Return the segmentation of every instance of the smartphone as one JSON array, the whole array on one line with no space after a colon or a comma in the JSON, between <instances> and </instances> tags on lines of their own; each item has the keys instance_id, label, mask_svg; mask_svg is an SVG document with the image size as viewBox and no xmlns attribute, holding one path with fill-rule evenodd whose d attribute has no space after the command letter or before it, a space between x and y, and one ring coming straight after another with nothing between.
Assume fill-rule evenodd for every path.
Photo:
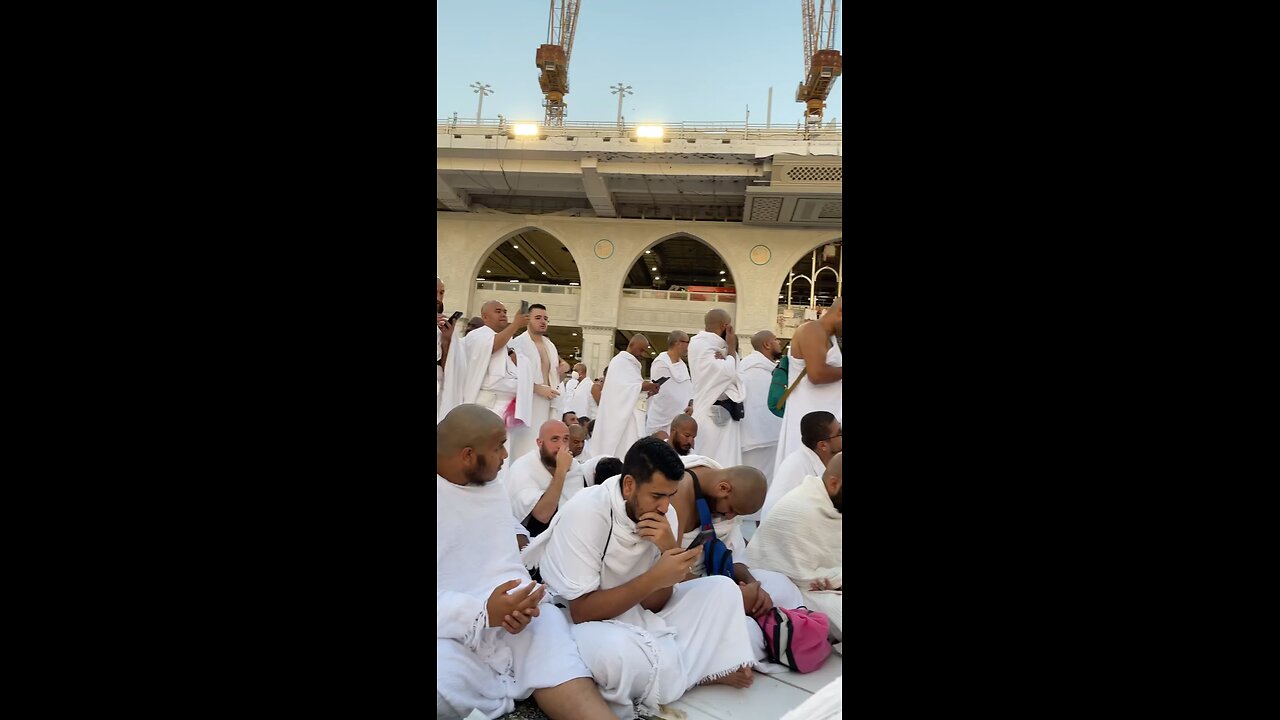
<instances>
[{"instance_id":1,"label":"smartphone","mask_svg":"<svg viewBox=\"0 0 1280 720\"><path fill-rule=\"evenodd\" d=\"M459 318L463 315L463 311L459 310L452 314L452 315L449 319L449 324L454 324L457 320Z\"/></svg>"},{"instance_id":2,"label":"smartphone","mask_svg":"<svg viewBox=\"0 0 1280 720\"><path fill-rule=\"evenodd\" d=\"M530 303L526 300L522 300L519 309L518 314L528 314L530 307Z\"/></svg>"},{"instance_id":3,"label":"smartphone","mask_svg":"<svg viewBox=\"0 0 1280 720\"><path fill-rule=\"evenodd\" d=\"M670 379L670 376L666 376L668 377L664 377L657 379L659 380L654 381L656 385L661 385L665 382Z\"/></svg>"},{"instance_id":4,"label":"smartphone","mask_svg":"<svg viewBox=\"0 0 1280 720\"><path fill-rule=\"evenodd\" d=\"M685 550L690 550L701 546L712 536L714 531L710 529L701 529L693 542Z\"/></svg>"}]
</instances>

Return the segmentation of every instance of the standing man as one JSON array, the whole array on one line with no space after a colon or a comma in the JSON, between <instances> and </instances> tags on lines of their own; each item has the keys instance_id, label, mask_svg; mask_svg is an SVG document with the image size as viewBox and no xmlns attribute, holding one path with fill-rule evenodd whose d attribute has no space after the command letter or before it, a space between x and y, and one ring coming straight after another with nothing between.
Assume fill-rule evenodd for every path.
<instances>
[{"instance_id":1,"label":"standing man","mask_svg":"<svg viewBox=\"0 0 1280 720\"><path fill-rule=\"evenodd\" d=\"M725 467L742 465L740 420L733 418L744 398L741 382L738 374L737 341L729 315L725 310L716 308L708 312L704 319L704 331L695 336L690 344L688 354L694 389L693 418L698 422L699 434L695 448L697 453L711 458Z\"/></svg>"},{"instance_id":2,"label":"standing man","mask_svg":"<svg viewBox=\"0 0 1280 720\"><path fill-rule=\"evenodd\" d=\"M677 414L689 410L693 392L691 379L688 367L683 358L687 355L689 344L689 336L684 332L676 330L668 335L668 349L656 357L650 366L650 379L656 382L663 377L670 378L663 385L663 392L651 399L648 404L645 434L652 435L661 430L665 431Z\"/></svg>"},{"instance_id":3,"label":"standing man","mask_svg":"<svg viewBox=\"0 0 1280 720\"><path fill-rule=\"evenodd\" d=\"M565 411L572 411L580 418L595 418L596 402L592 396L591 391L593 384L586 365L579 362L575 367L575 372L579 373L578 381L573 391L573 396L565 407Z\"/></svg>"},{"instance_id":4,"label":"standing man","mask_svg":"<svg viewBox=\"0 0 1280 720\"><path fill-rule=\"evenodd\" d=\"M842 354L834 338L842 335L842 299L837 297L829 310L817 321L806 323L798 328L789 349L790 355L788 384L795 386L785 404L783 422L776 457L777 466L801 446L801 419L810 412L821 410L833 413L837 421L842 418ZM774 480L778 477L776 466Z\"/></svg>"},{"instance_id":5,"label":"standing man","mask_svg":"<svg viewBox=\"0 0 1280 720\"><path fill-rule=\"evenodd\" d=\"M773 372L782 353L781 343L771 331L763 330L752 336L752 345L756 352L746 357L740 365L739 374L746 394L745 407L745 416L741 423L742 453L743 464L758 468L764 472L767 482L771 483L776 463L776 452L782 424L782 419L771 412L766 405Z\"/></svg>"},{"instance_id":6,"label":"standing man","mask_svg":"<svg viewBox=\"0 0 1280 720\"><path fill-rule=\"evenodd\" d=\"M444 314L443 300L445 287L442 281L438 276L437 281L437 341L436 404L438 421L440 417L439 411L441 403L444 372L454 327L448 320Z\"/></svg>"},{"instance_id":7,"label":"standing man","mask_svg":"<svg viewBox=\"0 0 1280 720\"><path fill-rule=\"evenodd\" d=\"M652 396L658 394L660 387L655 383L643 380L641 361L650 345L645 335L637 334L629 342L626 351L618 353L609 364L606 372L614 375L614 379L606 382L601 389L596 429L592 433L592 453L623 458L633 443L643 435L636 410L637 403L642 393Z\"/></svg>"},{"instance_id":8,"label":"standing man","mask_svg":"<svg viewBox=\"0 0 1280 720\"><path fill-rule=\"evenodd\" d=\"M520 389L519 372L532 372L531 364L527 363L518 369L508 356L507 345L518 331L529 323L529 314L517 314L514 322L508 322L506 307L500 301L490 301L483 304L481 316L484 324L468 332L461 343L449 356L440 411L444 415L460 404L474 403L488 408L501 418L507 415L513 400L518 400L513 417L528 421L532 401L531 382L526 384L527 391L521 399L516 398Z\"/></svg>"},{"instance_id":9,"label":"standing man","mask_svg":"<svg viewBox=\"0 0 1280 720\"><path fill-rule=\"evenodd\" d=\"M437 718L462 719L477 709L485 718L496 718L513 711L515 701L533 696L542 710L551 718L615 719L579 653L565 617L532 581L519 556L514 537L502 530L512 525L510 501L501 482L493 482L506 456L504 424L485 408L465 404L451 411L437 426L437 564L436 568L437 658ZM476 532L477 528L492 528L494 532Z\"/></svg>"},{"instance_id":10,"label":"standing man","mask_svg":"<svg viewBox=\"0 0 1280 720\"><path fill-rule=\"evenodd\" d=\"M511 344L517 355L518 368L530 371L518 373L521 378L528 377L531 394L531 409L527 424L511 429L511 454L518 458L533 448L540 429L548 420L557 419L552 413L552 404L560 395L556 388L560 382L559 356L556 348L546 335L549 324L549 313L543 304L535 304L530 307L530 318L527 332L515 338Z\"/></svg>"}]
</instances>

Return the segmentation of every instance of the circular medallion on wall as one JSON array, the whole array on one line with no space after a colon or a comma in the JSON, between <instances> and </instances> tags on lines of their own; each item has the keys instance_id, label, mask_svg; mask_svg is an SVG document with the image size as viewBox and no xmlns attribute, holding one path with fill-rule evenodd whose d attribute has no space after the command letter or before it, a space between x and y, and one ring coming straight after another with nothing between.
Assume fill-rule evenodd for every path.
<instances>
[{"instance_id":1,"label":"circular medallion on wall","mask_svg":"<svg viewBox=\"0 0 1280 720\"><path fill-rule=\"evenodd\" d=\"M771 251L766 245L756 245L750 252L750 258L753 263L757 265L764 265L768 263L771 258Z\"/></svg>"},{"instance_id":2,"label":"circular medallion on wall","mask_svg":"<svg viewBox=\"0 0 1280 720\"><path fill-rule=\"evenodd\" d=\"M612 256L614 249L612 242L608 240L600 240L595 245L595 255L601 259L607 259Z\"/></svg>"}]
</instances>

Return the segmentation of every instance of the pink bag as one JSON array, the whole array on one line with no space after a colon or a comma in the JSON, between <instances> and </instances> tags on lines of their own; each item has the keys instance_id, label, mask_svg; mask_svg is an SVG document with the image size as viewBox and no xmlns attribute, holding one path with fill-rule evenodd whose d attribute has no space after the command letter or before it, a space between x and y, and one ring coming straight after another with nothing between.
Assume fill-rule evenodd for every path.
<instances>
[{"instance_id":1,"label":"pink bag","mask_svg":"<svg viewBox=\"0 0 1280 720\"><path fill-rule=\"evenodd\" d=\"M829 619L825 613L810 611L806 608L788 609L775 607L766 614L756 619L764 634L767 659L771 662L781 664L801 673L807 673L819 669L832 651L832 644L828 641Z\"/></svg>"},{"instance_id":2,"label":"pink bag","mask_svg":"<svg viewBox=\"0 0 1280 720\"><path fill-rule=\"evenodd\" d=\"M514 397L503 413L503 418L505 422L505 426L509 429L525 425L525 423L515 417L516 401Z\"/></svg>"}]
</instances>

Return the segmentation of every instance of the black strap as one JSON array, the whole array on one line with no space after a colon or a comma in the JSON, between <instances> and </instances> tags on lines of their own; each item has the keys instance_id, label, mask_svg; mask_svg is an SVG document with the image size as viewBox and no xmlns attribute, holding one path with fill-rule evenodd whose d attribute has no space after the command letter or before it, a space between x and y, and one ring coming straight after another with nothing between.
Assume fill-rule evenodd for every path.
<instances>
[{"instance_id":1,"label":"black strap","mask_svg":"<svg viewBox=\"0 0 1280 720\"><path fill-rule=\"evenodd\" d=\"M601 557L602 563L607 552L607 550L612 537L612 531L614 516L614 511L610 503L610 511L609 534L603 551Z\"/></svg>"}]
</instances>

